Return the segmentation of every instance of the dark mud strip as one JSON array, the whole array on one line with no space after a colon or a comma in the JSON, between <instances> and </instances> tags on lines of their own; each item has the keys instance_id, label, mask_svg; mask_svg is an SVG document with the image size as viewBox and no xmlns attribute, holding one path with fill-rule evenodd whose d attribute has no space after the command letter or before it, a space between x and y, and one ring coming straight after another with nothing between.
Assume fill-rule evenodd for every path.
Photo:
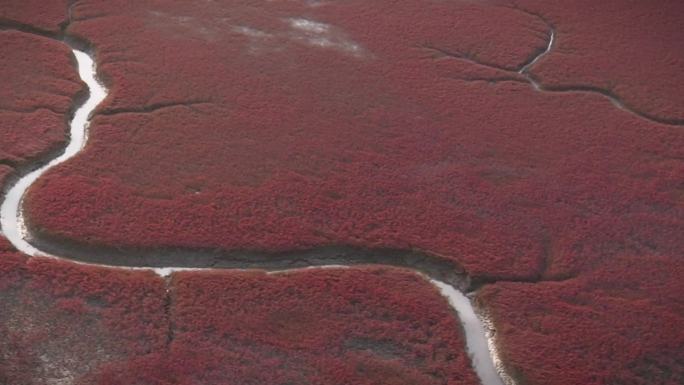
<instances>
[{"instance_id":1,"label":"dark mud strip","mask_svg":"<svg viewBox=\"0 0 684 385\"><path fill-rule=\"evenodd\" d=\"M463 267L453 261L421 251L384 248L366 248L341 245L275 252L270 251L246 250L223 251L219 250L170 248L166 249L105 248L98 246L88 247L76 246L57 240L46 241L41 238L34 238L31 233L27 243L44 255L51 256L67 256L68 259L84 263L110 266L160 268L171 267L177 268L222 269L257 269L269 271L331 265L351 266L372 264L408 268L449 283L464 291L473 288L470 278Z\"/></svg>"}]
</instances>

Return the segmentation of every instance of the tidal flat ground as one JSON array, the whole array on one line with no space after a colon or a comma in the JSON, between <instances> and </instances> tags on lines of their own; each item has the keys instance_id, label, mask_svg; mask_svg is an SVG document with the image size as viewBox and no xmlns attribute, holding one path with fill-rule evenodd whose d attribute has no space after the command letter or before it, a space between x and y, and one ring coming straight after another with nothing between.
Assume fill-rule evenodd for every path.
<instances>
[{"instance_id":1,"label":"tidal flat ground","mask_svg":"<svg viewBox=\"0 0 684 385\"><path fill-rule=\"evenodd\" d=\"M682 2L496 0L316 1L30 0L6 0L0 6L0 181L3 185L0 244L0 384L102 385L295 384L674 385L684 383L684 210L684 38Z\"/></svg>"}]
</instances>

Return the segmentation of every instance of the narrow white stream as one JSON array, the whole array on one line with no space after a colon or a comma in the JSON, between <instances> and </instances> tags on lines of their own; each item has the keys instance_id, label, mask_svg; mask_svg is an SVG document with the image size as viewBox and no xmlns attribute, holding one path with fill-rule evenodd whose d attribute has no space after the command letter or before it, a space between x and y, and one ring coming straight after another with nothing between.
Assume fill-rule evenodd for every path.
<instances>
[{"instance_id":1,"label":"narrow white stream","mask_svg":"<svg viewBox=\"0 0 684 385\"><path fill-rule=\"evenodd\" d=\"M551 29L548 43L546 49L521 68L518 73L524 76L529 82L536 91L543 91L543 88L535 78L531 76L527 71L538 62L541 58L550 53L550 52L553 47L555 36L555 30Z\"/></svg>"},{"instance_id":2,"label":"narrow white stream","mask_svg":"<svg viewBox=\"0 0 684 385\"><path fill-rule=\"evenodd\" d=\"M513 381L504 371L493 337L490 333L489 329L485 327L485 321L488 326L492 324L491 320L482 320L475 311L469 298L451 285L444 282L433 279L428 280L439 289L443 296L446 297L452 308L457 312L464 330L466 341L467 350L474 368L482 384L487 385L504 385L504 380L507 385L513 385Z\"/></svg>"},{"instance_id":3,"label":"narrow white stream","mask_svg":"<svg viewBox=\"0 0 684 385\"><path fill-rule=\"evenodd\" d=\"M96 78L96 70L94 61L87 53L73 49L73 53L77 61L79 76L87 84L89 91L89 96L85 103L77 109L70 124L69 142L64 153L37 169L20 178L8 191L0 209L0 223L2 231L7 239L19 250L31 256L44 255L48 256L48 254L37 249L26 240L27 232L21 207L23 198L27 190L40 176L51 168L66 161L77 154L85 146L90 115L99 104L103 101L107 94L107 90Z\"/></svg>"},{"instance_id":4,"label":"narrow white stream","mask_svg":"<svg viewBox=\"0 0 684 385\"><path fill-rule=\"evenodd\" d=\"M550 52L553 46L555 37L555 30L551 29L547 46L545 50L535 57L528 63L521 68L517 73L524 74L542 58Z\"/></svg>"},{"instance_id":5,"label":"narrow white stream","mask_svg":"<svg viewBox=\"0 0 684 385\"><path fill-rule=\"evenodd\" d=\"M89 96L85 103L78 108L70 125L70 140L63 154L57 157L41 167L21 177L8 191L0 208L0 227L6 238L20 251L31 256L43 256L68 260L70 259L45 253L28 242L30 238L25 224L22 209L22 200L31 185L44 173L53 167L68 160L85 147L90 116L94 110L107 96L107 90L97 79L95 62L87 53L73 49L78 65L79 75L89 88ZM506 384L512 383L501 368L493 341L485 326L485 322L489 325L489 320L482 320L475 311L470 300L456 288L448 284L428 277L420 273L424 278L437 287L458 315L465 331L466 347L474 368L483 385L504 385L502 378L506 378ZM212 269L202 268L178 268L172 267L160 268L104 266L102 267L129 269L134 270L149 269L164 277L176 271L191 270L205 271ZM348 268L348 266L330 265L328 266L311 266L310 269ZM270 272L274 274L300 270L301 268ZM72 261L83 265L88 263Z\"/></svg>"}]
</instances>

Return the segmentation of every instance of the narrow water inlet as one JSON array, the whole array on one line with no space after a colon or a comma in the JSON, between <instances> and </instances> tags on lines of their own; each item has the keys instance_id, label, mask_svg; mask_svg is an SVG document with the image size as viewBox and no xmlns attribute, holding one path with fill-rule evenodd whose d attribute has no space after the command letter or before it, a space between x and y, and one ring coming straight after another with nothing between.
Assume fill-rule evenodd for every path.
<instances>
[{"instance_id":1,"label":"narrow water inlet","mask_svg":"<svg viewBox=\"0 0 684 385\"><path fill-rule=\"evenodd\" d=\"M537 55L530 61L526 64L522 66L518 72L520 74L525 75L531 67L535 65L540 59L550 53L554 43L555 37L555 33L556 35L555 29L551 28L548 41L545 50Z\"/></svg>"},{"instance_id":2,"label":"narrow water inlet","mask_svg":"<svg viewBox=\"0 0 684 385\"><path fill-rule=\"evenodd\" d=\"M26 226L22 208L23 199L27 191L45 172L75 156L84 148L88 138L89 119L94 110L107 97L107 90L97 79L97 70L94 60L85 52L73 48L73 53L77 61L79 76L88 85L89 97L76 111L70 123L69 143L62 154L36 169L22 176L9 188L0 207L0 228L7 239L20 251L31 256L42 256L65 260L81 264L95 265L71 260L67 257L50 254L41 250L30 242L31 237ZM459 318L464 330L467 350L474 369L483 385L505 385L501 378L508 378L498 365L498 359L494 353L493 344L481 318L477 314L470 300L461 292L453 286L416 271L422 277L435 286L446 299ZM106 268L115 268L133 270L153 270L163 277L176 271L189 270L205 271L217 269L203 268L179 268L175 267L151 268L144 266L117 266L97 265ZM349 267L342 265L318 265L306 269L341 269ZM303 269L298 268L270 272L273 273L283 273Z\"/></svg>"},{"instance_id":3,"label":"narrow water inlet","mask_svg":"<svg viewBox=\"0 0 684 385\"><path fill-rule=\"evenodd\" d=\"M50 256L49 254L41 251L27 241L28 233L25 223L22 208L23 197L32 184L42 175L51 168L66 161L83 149L87 140L87 131L90 116L94 110L107 96L107 89L96 79L96 68L93 59L86 53L80 50L72 49L74 55L77 61L79 76L88 85L89 97L76 111L70 123L69 142L63 153L46 164L34 170L23 176L8 190L0 207L0 228L5 236L19 251L32 256Z\"/></svg>"},{"instance_id":4,"label":"narrow water inlet","mask_svg":"<svg viewBox=\"0 0 684 385\"><path fill-rule=\"evenodd\" d=\"M506 379L506 385L512 384L512 379L505 374L500 364L500 360L494 349L494 343L485 326L473 307L471 301L460 291L448 284L434 279L429 279L430 282L439 289L441 293L448 301L450 305L457 313L463 328L466 340L467 351L470 357L472 365L483 385L504 385L502 378Z\"/></svg>"}]
</instances>

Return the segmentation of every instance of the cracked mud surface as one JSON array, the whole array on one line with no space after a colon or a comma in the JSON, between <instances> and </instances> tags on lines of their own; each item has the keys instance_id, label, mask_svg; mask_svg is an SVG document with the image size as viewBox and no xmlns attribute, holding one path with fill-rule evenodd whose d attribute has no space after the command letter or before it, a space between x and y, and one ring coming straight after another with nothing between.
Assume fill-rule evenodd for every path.
<instances>
[{"instance_id":1,"label":"cracked mud surface","mask_svg":"<svg viewBox=\"0 0 684 385\"><path fill-rule=\"evenodd\" d=\"M681 280L683 151L680 51L667 44L682 40L670 21L682 8L672 1L656 12L646 4L629 8L616 1L602 2L589 18L575 19L573 7L584 8L583 3L521 1L497 4L410 2L388 16L383 2L283 2L276 4L161 4L151 12L142 2L128 9L114 2L79 1L73 4L71 32L92 42L112 94L93 120L90 145L78 158L49 174L34 188L26 207L38 240L85 256L125 260L127 254L152 264L162 254L192 260L198 248L211 249L209 263L243 249L242 258L343 245L359 250L421 250L441 261L462 267L476 283L487 283L477 297L492 314L507 367L520 384L541 384L553 377L560 383L681 383L684 344L681 331L672 328L684 319L678 284ZM55 27L41 23L41 31L60 31L60 16ZM362 339L343 346L365 346ZM645 54L632 57L636 45ZM395 350L379 348L381 357ZM149 367L145 359L131 366ZM555 41L547 52L551 30ZM0 170L16 166L2 162Z\"/></svg>"}]
</instances>

